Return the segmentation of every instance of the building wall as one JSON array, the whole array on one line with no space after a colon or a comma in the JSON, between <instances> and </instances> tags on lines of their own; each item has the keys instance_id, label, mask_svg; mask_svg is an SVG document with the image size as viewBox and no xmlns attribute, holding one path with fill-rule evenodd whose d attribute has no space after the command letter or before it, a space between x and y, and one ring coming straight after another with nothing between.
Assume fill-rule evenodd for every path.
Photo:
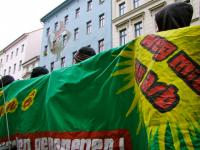
<instances>
[{"instance_id":1,"label":"building wall","mask_svg":"<svg viewBox=\"0 0 200 150\"><path fill-rule=\"evenodd\" d=\"M136 38L135 33L135 26L138 22L142 22L141 27L142 25L141 35L144 35L156 32L157 29L155 21L155 14L161 9L168 4L173 3L176 1L174 0L140 0L140 6L134 9L133 0L112 0L113 5L112 6L112 20L113 40L112 38L113 43L113 47L116 47L120 45L120 32L124 29L126 29L126 43L130 41L135 38ZM200 5L200 1L198 0L191 0L191 4L192 4L194 9L193 20L191 25L195 25L200 24L200 18L199 20L200 14L200 9L199 11ZM124 15L120 16L119 13L119 5L123 3L125 2L125 11Z\"/></svg>"},{"instance_id":2,"label":"building wall","mask_svg":"<svg viewBox=\"0 0 200 150\"><path fill-rule=\"evenodd\" d=\"M12 75L16 80L21 79L22 79L22 75L23 69L21 64L23 63L25 56L25 52L27 41L27 37L25 36L24 38L18 41L16 41L16 43L7 49L3 49L3 58L0 75L4 76L5 75ZM16 67L14 70L14 66L16 63Z\"/></svg>"},{"instance_id":3,"label":"building wall","mask_svg":"<svg viewBox=\"0 0 200 150\"><path fill-rule=\"evenodd\" d=\"M39 63L39 58L41 46L42 35L43 29L40 29L30 32L27 38L27 46L26 48L24 61L22 65L23 67L23 71L22 75L23 79L26 79L30 77L30 74L33 68L37 67Z\"/></svg>"},{"instance_id":4,"label":"building wall","mask_svg":"<svg viewBox=\"0 0 200 150\"><path fill-rule=\"evenodd\" d=\"M23 71L22 78L25 79L29 79L31 75L32 69L38 66L39 62L39 55L29 60L23 64Z\"/></svg>"},{"instance_id":5,"label":"building wall","mask_svg":"<svg viewBox=\"0 0 200 150\"><path fill-rule=\"evenodd\" d=\"M29 70L26 69L26 66L22 65L24 64L28 64L25 62L27 62L31 59L37 56L39 56L41 41L41 35L42 31L41 29L28 33L24 34L18 38L2 50L2 52L0 56L0 64L1 62L0 68L0 75L2 76L7 75L11 75L17 80L23 79L24 73L25 75L27 71L30 71L33 67L38 66L38 62L33 62L36 64L33 66L31 63L32 68L29 68ZM2 60L2 64L1 61L1 59ZM8 60L7 58L8 55ZM5 71L6 69L6 73Z\"/></svg>"},{"instance_id":6,"label":"building wall","mask_svg":"<svg viewBox=\"0 0 200 150\"><path fill-rule=\"evenodd\" d=\"M0 78L3 74L2 75L3 72L3 60L4 56L3 51L2 49L0 52Z\"/></svg>"},{"instance_id":7,"label":"building wall","mask_svg":"<svg viewBox=\"0 0 200 150\"><path fill-rule=\"evenodd\" d=\"M32 32L30 32L27 38L27 45L25 53L25 58L24 60L25 62L28 61L33 58L39 55L41 47L42 34L43 30L41 29L37 29L39 30L36 30Z\"/></svg>"},{"instance_id":8,"label":"building wall","mask_svg":"<svg viewBox=\"0 0 200 150\"><path fill-rule=\"evenodd\" d=\"M42 45L40 55L40 61L39 66L46 66L51 72L50 65L53 61L55 69L61 68L61 58L65 56L65 66L69 66L72 65L73 59L73 52L84 46L90 45L98 54L98 41L104 38L104 49L110 49L112 46L112 40L111 35L112 37L111 22L112 18L111 13L111 0L104 0L104 2L99 5L99 0L92 0L92 10L87 12L87 4L89 0L72 0L68 5L56 12L48 18L44 20L42 19L44 24L44 28L42 40ZM60 22L64 23L64 19L67 14L68 16L68 21L65 25L65 31L70 35L68 40L66 44L60 53L59 57L51 52L50 47L48 41L48 37L46 33L47 29L50 28L50 34L53 33L55 22L61 23ZM99 15L104 14L105 18L104 23L105 21L104 27L99 28ZM88 21L92 21L92 29L91 33L87 34L86 29L86 24ZM79 39L74 41L74 30L79 27ZM75 18L75 10L80 7L80 16L77 18ZM46 51L44 57L45 46L48 46L47 53ZM61 7L66 1L58 7Z\"/></svg>"}]
</instances>

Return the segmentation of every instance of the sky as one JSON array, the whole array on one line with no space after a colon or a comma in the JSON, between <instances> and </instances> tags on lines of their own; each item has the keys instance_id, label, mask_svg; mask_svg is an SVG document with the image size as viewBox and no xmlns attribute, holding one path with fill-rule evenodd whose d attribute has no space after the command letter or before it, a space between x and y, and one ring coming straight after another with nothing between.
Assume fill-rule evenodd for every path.
<instances>
[{"instance_id":1,"label":"sky","mask_svg":"<svg viewBox=\"0 0 200 150\"><path fill-rule=\"evenodd\" d=\"M1 50L20 36L25 33L26 33L39 29L43 27L43 25L40 21L40 19L64 1L65 0L1 0L0 5L0 50Z\"/></svg>"}]
</instances>

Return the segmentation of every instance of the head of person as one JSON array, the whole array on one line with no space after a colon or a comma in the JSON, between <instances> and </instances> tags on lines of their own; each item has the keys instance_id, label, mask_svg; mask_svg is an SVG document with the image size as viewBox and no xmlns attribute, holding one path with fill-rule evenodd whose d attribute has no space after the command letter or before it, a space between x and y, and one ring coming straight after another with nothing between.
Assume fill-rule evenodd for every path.
<instances>
[{"instance_id":1,"label":"head of person","mask_svg":"<svg viewBox=\"0 0 200 150\"><path fill-rule=\"evenodd\" d=\"M44 75L49 73L48 69L47 69L44 67L36 67L32 70L31 74L31 78L34 78L39 76Z\"/></svg>"},{"instance_id":2,"label":"head of person","mask_svg":"<svg viewBox=\"0 0 200 150\"><path fill-rule=\"evenodd\" d=\"M74 55L74 59L75 63L78 63L87 59L95 55L96 55L96 53L94 49L90 47L83 47L79 49Z\"/></svg>"},{"instance_id":3,"label":"head of person","mask_svg":"<svg viewBox=\"0 0 200 150\"><path fill-rule=\"evenodd\" d=\"M157 13L156 12L155 19L158 29L158 31L164 31L168 30L181 28L184 27L189 26L191 22L193 14L193 9L192 5L186 2L175 2L177 3L173 3L166 6Z\"/></svg>"},{"instance_id":4,"label":"head of person","mask_svg":"<svg viewBox=\"0 0 200 150\"><path fill-rule=\"evenodd\" d=\"M6 75L2 77L0 81L0 88L1 88L13 82L14 81L15 81L14 77L13 77L10 75Z\"/></svg>"}]
</instances>

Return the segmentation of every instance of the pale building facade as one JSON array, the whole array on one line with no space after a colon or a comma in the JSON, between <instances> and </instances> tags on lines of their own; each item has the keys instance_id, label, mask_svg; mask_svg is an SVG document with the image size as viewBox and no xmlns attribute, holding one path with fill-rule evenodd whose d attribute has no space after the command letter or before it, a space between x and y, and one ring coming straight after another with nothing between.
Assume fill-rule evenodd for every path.
<instances>
[{"instance_id":1,"label":"pale building facade","mask_svg":"<svg viewBox=\"0 0 200 150\"><path fill-rule=\"evenodd\" d=\"M124 44L141 35L144 35L156 32L157 29L155 21L155 14L165 6L168 4L173 3L177 1L184 1L182 0L112 0L112 37L113 47L116 47L120 45L124 45ZM193 6L194 11L192 23L191 25L195 25L200 24L200 0L190 0L190 2Z\"/></svg>"},{"instance_id":2,"label":"pale building facade","mask_svg":"<svg viewBox=\"0 0 200 150\"><path fill-rule=\"evenodd\" d=\"M0 56L0 74L1 76L8 75L12 75L15 79L16 80L24 79L29 76L27 75L34 67L38 66L38 63L39 59L35 60L34 58L39 56L41 41L42 28L29 33L22 34L21 36L11 43L1 51Z\"/></svg>"},{"instance_id":3,"label":"pale building facade","mask_svg":"<svg viewBox=\"0 0 200 150\"><path fill-rule=\"evenodd\" d=\"M29 36L27 38L27 42L26 53L24 59L24 61L22 65L23 67L23 71L22 78L25 79L29 78L31 73L32 69L38 66L39 64L39 58L41 46L42 34L43 30L41 29L34 31L29 33Z\"/></svg>"}]
</instances>

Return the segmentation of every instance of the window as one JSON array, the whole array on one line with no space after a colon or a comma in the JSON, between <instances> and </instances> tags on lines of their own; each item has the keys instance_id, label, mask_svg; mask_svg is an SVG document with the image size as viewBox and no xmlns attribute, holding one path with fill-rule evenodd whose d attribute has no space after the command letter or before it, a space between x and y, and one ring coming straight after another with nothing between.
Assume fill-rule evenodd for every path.
<instances>
[{"instance_id":1,"label":"window","mask_svg":"<svg viewBox=\"0 0 200 150\"><path fill-rule=\"evenodd\" d=\"M133 4L134 8L136 8L140 6L141 4L141 0L133 0Z\"/></svg>"},{"instance_id":2,"label":"window","mask_svg":"<svg viewBox=\"0 0 200 150\"><path fill-rule=\"evenodd\" d=\"M123 15L125 12L125 2L124 2L120 4L119 7L119 16Z\"/></svg>"},{"instance_id":3,"label":"window","mask_svg":"<svg viewBox=\"0 0 200 150\"><path fill-rule=\"evenodd\" d=\"M56 47L56 40L54 40L53 43L53 49L57 48Z\"/></svg>"},{"instance_id":4,"label":"window","mask_svg":"<svg viewBox=\"0 0 200 150\"><path fill-rule=\"evenodd\" d=\"M52 72L54 69L54 62L51 62L50 71Z\"/></svg>"},{"instance_id":5,"label":"window","mask_svg":"<svg viewBox=\"0 0 200 150\"><path fill-rule=\"evenodd\" d=\"M87 4L87 11L91 11L92 9L92 0L89 0Z\"/></svg>"},{"instance_id":6,"label":"window","mask_svg":"<svg viewBox=\"0 0 200 150\"><path fill-rule=\"evenodd\" d=\"M135 38L141 35L142 33L142 21L139 22L134 24L135 32Z\"/></svg>"},{"instance_id":7,"label":"window","mask_svg":"<svg viewBox=\"0 0 200 150\"><path fill-rule=\"evenodd\" d=\"M72 58L72 64L75 64L76 62L75 57L74 59L74 55L75 55L77 51L73 51L75 52L72 52L72 56L73 60Z\"/></svg>"},{"instance_id":8,"label":"window","mask_svg":"<svg viewBox=\"0 0 200 150\"><path fill-rule=\"evenodd\" d=\"M67 34L63 35L63 46L66 46L67 38Z\"/></svg>"},{"instance_id":9,"label":"window","mask_svg":"<svg viewBox=\"0 0 200 150\"><path fill-rule=\"evenodd\" d=\"M48 52L47 54L48 49L48 45L45 45L44 49L44 53L43 56L47 56Z\"/></svg>"},{"instance_id":10,"label":"window","mask_svg":"<svg viewBox=\"0 0 200 150\"><path fill-rule=\"evenodd\" d=\"M62 57L61 60L61 68L65 67L65 57Z\"/></svg>"},{"instance_id":11,"label":"window","mask_svg":"<svg viewBox=\"0 0 200 150\"><path fill-rule=\"evenodd\" d=\"M88 21L87 24L87 34L91 33L92 25L92 21Z\"/></svg>"},{"instance_id":12,"label":"window","mask_svg":"<svg viewBox=\"0 0 200 150\"><path fill-rule=\"evenodd\" d=\"M101 14L99 17L99 28L103 27L104 25L104 14Z\"/></svg>"},{"instance_id":13,"label":"window","mask_svg":"<svg viewBox=\"0 0 200 150\"><path fill-rule=\"evenodd\" d=\"M58 23L57 21L54 25L54 31L58 31Z\"/></svg>"},{"instance_id":14,"label":"window","mask_svg":"<svg viewBox=\"0 0 200 150\"><path fill-rule=\"evenodd\" d=\"M21 47L21 53L23 53L24 49L24 43Z\"/></svg>"},{"instance_id":15,"label":"window","mask_svg":"<svg viewBox=\"0 0 200 150\"><path fill-rule=\"evenodd\" d=\"M9 55L6 55L6 63L8 61Z\"/></svg>"},{"instance_id":16,"label":"window","mask_svg":"<svg viewBox=\"0 0 200 150\"><path fill-rule=\"evenodd\" d=\"M120 34L119 32L120 36L119 34L120 38L120 45L124 45L126 42L126 29L120 30Z\"/></svg>"},{"instance_id":17,"label":"window","mask_svg":"<svg viewBox=\"0 0 200 150\"><path fill-rule=\"evenodd\" d=\"M76 28L74 31L74 40L77 40L78 39L79 29L80 28Z\"/></svg>"},{"instance_id":18,"label":"window","mask_svg":"<svg viewBox=\"0 0 200 150\"><path fill-rule=\"evenodd\" d=\"M11 66L9 66L9 69L8 74L10 75L11 70Z\"/></svg>"},{"instance_id":19,"label":"window","mask_svg":"<svg viewBox=\"0 0 200 150\"><path fill-rule=\"evenodd\" d=\"M106 0L99 0L99 4L101 4Z\"/></svg>"},{"instance_id":20,"label":"window","mask_svg":"<svg viewBox=\"0 0 200 150\"><path fill-rule=\"evenodd\" d=\"M11 53L11 58L10 59L14 58L13 57L13 50Z\"/></svg>"},{"instance_id":21,"label":"window","mask_svg":"<svg viewBox=\"0 0 200 150\"><path fill-rule=\"evenodd\" d=\"M18 54L19 49L17 47L16 52L16 57Z\"/></svg>"},{"instance_id":22,"label":"window","mask_svg":"<svg viewBox=\"0 0 200 150\"><path fill-rule=\"evenodd\" d=\"M100 52L104 50L104 39L102 39L98 41L98 51Z\"/></svg>"},{"instance_id":23,"label":"window","mask_svg":"<svg viewBox=\"0 0 200 150\"><path fill-rule=\"evenodd\" d=\"M6 75L6 69L4 69L4 75Z\"/></svg>"},{"instance_id":24,"label":"window","mask_svg":"<svg viewBox=\"0 0 200 150\"><path fill-rule=\"evenodd\" d=\"M75 18L78 18L80 14L80 8L77 8L75 14Z\"/></svg>"},{"instance_id":25,"label":"window","mask_svg":"<svg viewBox=\"0 0 200 150\"><path fill-rule=\"evenodd\" d=\"M64 23L67 24L68 22L68 16L67 14L64 18Z\"/></svg>"},{"instance_id":26,"label":"window","mask_svg":"<svg viewBox=\"0 0 200 150\"><path fill-rule=\"evenodd\" d=\"M50 28L49 26L46 30L46 36L49 36L50 32Z\"/></svg>"},{"instance_id":27,"label":"window","mask_svg":"<svg viewBox=\"0 0 200 150\"><path fill-rule=\"evenodd\" d=\"M13 75L15 73L16 69L16 64L14 64L13 69Z\"/></svg>"},{"instance_id":28,"label":"window","mask_svg":"<svg viewBox=\"0 0 200 150\"><path fill-rule=\"evenodd\" d=\"M18 71L19 70L20 71L22 67L22 60L20 60L19 65Z\"/></svg>"}]
</instances>

